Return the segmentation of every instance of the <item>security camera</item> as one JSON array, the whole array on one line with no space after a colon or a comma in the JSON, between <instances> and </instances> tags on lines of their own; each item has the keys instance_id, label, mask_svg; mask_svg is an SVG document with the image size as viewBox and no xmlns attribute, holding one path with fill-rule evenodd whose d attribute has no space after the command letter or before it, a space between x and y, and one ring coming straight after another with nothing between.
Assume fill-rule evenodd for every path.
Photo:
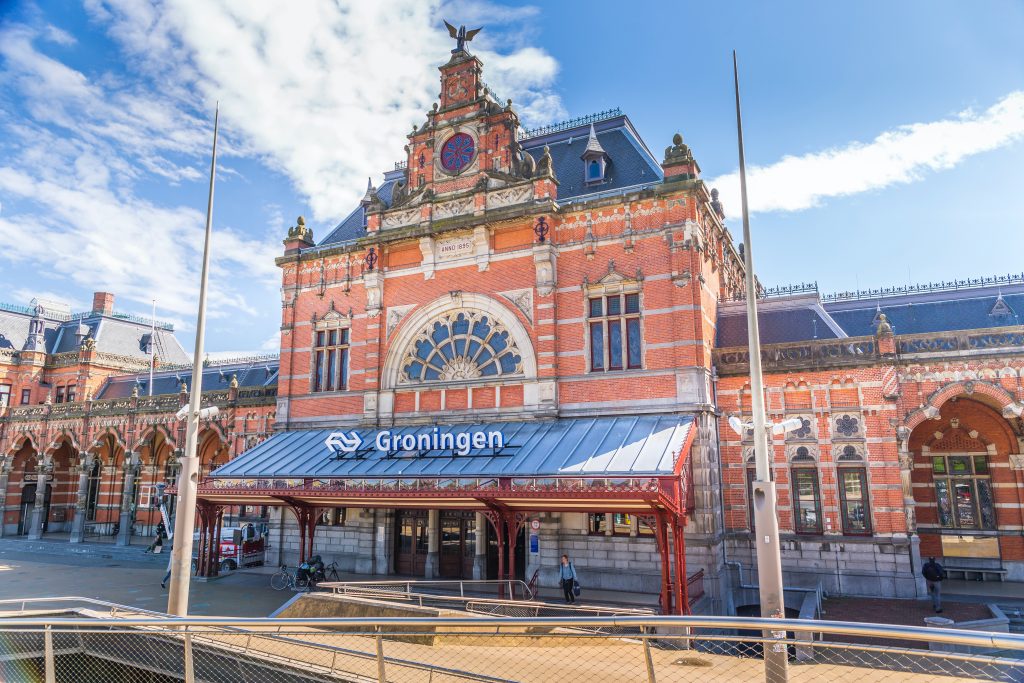
<instances>
[{"instance_id":1,"label":"security camera","mask_svg":"<svg viewBox=\"0 0 1024 683\"><path fill-rule=\"evenodd\" d=\"M198 412L198 419L211 419L216 418L219 414L219 408L215 406L212 406L200 409ZM189 406L185 405L178 410L175 416L177 420L183 420L187 418L189 413Z\"/></svg>"},{"instance_id":2,"label":"security camera","mask_svg":"<svg viewBox=\"0 0 1024 683\"><path fill-rule=\"evenodd\" d=\"M783 421L772 425L772 430L773 434L779 435L793 431L802 427L804 422L799 418L790 418Z\"/></svg>"}]
</instances>

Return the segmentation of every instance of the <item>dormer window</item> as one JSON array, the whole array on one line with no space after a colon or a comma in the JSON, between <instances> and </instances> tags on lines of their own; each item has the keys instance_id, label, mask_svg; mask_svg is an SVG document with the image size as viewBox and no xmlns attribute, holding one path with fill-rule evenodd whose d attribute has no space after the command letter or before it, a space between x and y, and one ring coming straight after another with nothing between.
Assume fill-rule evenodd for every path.
<instances>
[{"instance_id":1,"label":"dormer window","mask_svg":"<svg viewBox=\"0 0 1024 683\"><path fill-rule=\"evenodd\" d=\"M609 158L599 141L593 124L591 124L587 145L581 157L584 162L584 182L588 185L604 182L606 178L606 172Z\"/></svg>"}]
</instances>

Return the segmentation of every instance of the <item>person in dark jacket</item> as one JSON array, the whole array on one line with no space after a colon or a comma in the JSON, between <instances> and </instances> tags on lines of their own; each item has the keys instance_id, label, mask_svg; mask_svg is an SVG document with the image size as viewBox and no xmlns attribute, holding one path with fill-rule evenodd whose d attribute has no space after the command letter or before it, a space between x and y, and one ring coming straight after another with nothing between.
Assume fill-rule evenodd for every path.
<instances>
[{"instance_id":1,"label":"person in dark jacket","mask_svg":"<svg viewBox=\"0 0 1024 683\"><path fill-rule=\"evenodd\" d=\"M936 561L934 557L930 557L926 563L922 566L922 575L926 580L928 592L931 597L934 611L937 613L942 613L941 596L941 583L945 577L945 573L941 565Z\"/></svg>"}]
</instances>

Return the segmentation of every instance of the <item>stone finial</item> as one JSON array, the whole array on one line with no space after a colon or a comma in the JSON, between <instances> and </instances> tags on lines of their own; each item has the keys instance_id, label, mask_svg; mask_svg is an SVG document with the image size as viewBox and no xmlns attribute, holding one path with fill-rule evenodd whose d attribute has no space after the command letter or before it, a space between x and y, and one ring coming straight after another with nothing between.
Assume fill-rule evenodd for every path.
<instances>
[{"instance_id":1,"label":"stone finial","mask_svg":"<svg viewBox=\"0 0 1024 683\"><path fill-rule=\"evenodd\" d=\"M87 336L81 341L80 349L84 351L88 351L95 350L96 343L95 339L91 336Z\"/></svg>"},{"instance_id":2,"label":"stone finial","mask_svg":"<svg viewBox=\"0 0 1024 683\"><path fill-rule=\"evenodd\" d=\"M677 132L672 139L673 145L666 148L665 155L665 163L693 162L694 158L691 149L683 142L683 138L681 134Z\"/></svg>"},{"instance_id":3,"label":"stone finial","mask_svg":"<svg viewBox=\"0 0 1024 683\"><path fill-rule=\"evenodd\" d=\"M711 205L716 214L719 218L724 220L725 216L724 209L719 197L719 191L716 187L711 190Z\"/></svg>"},{"instance_id":4,"label":"stone finial","mask_svg":"<svg viewBox=\"0 0 1024 683\"><path fill-rule=\"evenodd\" d=\"M48 390L45 400L45 404L48 405L52 405L52 390Z\"/></svg>"},{"instance_id":5,"label":"stone finial","mask_svg":"<svg viewBox=\"0 0 1024 683\"><path fill-rule=\"evenodd\" d=\"M549 146L545 145L542 155L537 165L537 175L540 177L549 177L554 179L555 175L553 167L553 160L551 155Z\"/></svg>"},{"instance_id":6,"label":"stone finial","mask_svg":"<svg viewBox=\"0 0 1024 683\"><path fill-rule=\"evenodd\" d=\"M287 236L285 244L296 240L302 242L313 245L313 233L312 229L307 227L303 216L300 215L296 221L296 225L288 229Z\"/></svg>"},{"instance_id":7,"label":"stone finial","mask_svg":"<svg viewBox=\"0 0 1024 683\"><path fill-rule=\"evenodd\" d=\"M229 388L237 389L239 385L238 380L236 374L232 374L229 383Z\"/></svg>"},{"instance_id":8,"label":"stone finial","mask_svg":"<svg viewBox=\"0 0 1024 683\"><path fill-rule=\"evenodd\" d=\"M363 197L360 202L362 206L367 207L375 204L379 204L380 200L376 189L372 184L372 179L368 177L367 189Z\"/></svg>"},{"instance_id":9,"label":"stone finial","mask_svg":"<svg viewBox=\"0 0 1024 683\"><path fill-rule=\"evenodd\" d=\"M186 380L182 379L180 383L180 387L179 389L181 394L184 394L188 393L188 386Z\"/></svg>"},{"instance_id":10,"label":"stone finial","mask_svg":"<svg viewBox=\"0 0 1024 683\"><path fill-rule=\"evenodd\" d=\"M132 388L131 394L131 398L138 398L140 394L139 388L139 384L135 384Z\"/></svg>"},{"instance_id":11,"label":"stone finial","mask_svg":"<svg viewBox=\"0 0 1024 683\"><path fill-rule=\"evenodd\" d=\"M892 336L894 333L891 324L888 322L887 317L884 313L880 313L878 317L878 323L876 331L876 336L880 337L883 336Z\"/></svg>"}]
</instances>

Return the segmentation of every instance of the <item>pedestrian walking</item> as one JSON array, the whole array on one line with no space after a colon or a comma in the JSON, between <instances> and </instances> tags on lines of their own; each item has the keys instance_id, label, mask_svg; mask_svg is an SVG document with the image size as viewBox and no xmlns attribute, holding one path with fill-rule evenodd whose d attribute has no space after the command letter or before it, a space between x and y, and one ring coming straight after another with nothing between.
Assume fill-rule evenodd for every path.
<instances>
[{"instance_id":1,"label":"pedestrian walking","mask_svg":"<svg viewBox=\"0 0 1024 683\"><path fill-rule=\"evenodd\" d=\"M933 608L936 613L942 613L941 596L941 583L945 577L945 573L942 565L937 562L934 557L930 557L926 563L922 566L922 575L926 580L928 592L931 597Z\"/></svg>"},{"instance_id":2,"label":"pedestrian walking","mask_svg":"<svg viewBox=\"0 0 1024 683\"><path fill-rule=\"evenodd\" d=\"M161 582L161 588L166 588L166 582L170 579L172 571L173 557L173 546L170 553L168 551L168 562L165 574Z\"/></svg>"},{"instance_id":3,"label":"pedestrian walking","mask_svg":"<svg viewBox=\"0 0 1024 683\"><path fill-rule=\"evenodd\" d=\"M156 538L146 549L145 553L158 553L162 551L163 540L166 535L166 528L161 520L156 527ZM156 549L160 547L160 551Z\"/></svg>"},{"instance_id":4,"label":"pedestrian walking","mask_svg":"<svg viewBox=\"0 0 1024 683\"><path fill-rule=\"evenodd\" d=\"M563 590L564 596L567 603L571 604L575 603L575 590L578 579L573 563L570 561L568 555L563 554L559 568L560 576L560 584Z\"/></svg>"}]
</instances>

